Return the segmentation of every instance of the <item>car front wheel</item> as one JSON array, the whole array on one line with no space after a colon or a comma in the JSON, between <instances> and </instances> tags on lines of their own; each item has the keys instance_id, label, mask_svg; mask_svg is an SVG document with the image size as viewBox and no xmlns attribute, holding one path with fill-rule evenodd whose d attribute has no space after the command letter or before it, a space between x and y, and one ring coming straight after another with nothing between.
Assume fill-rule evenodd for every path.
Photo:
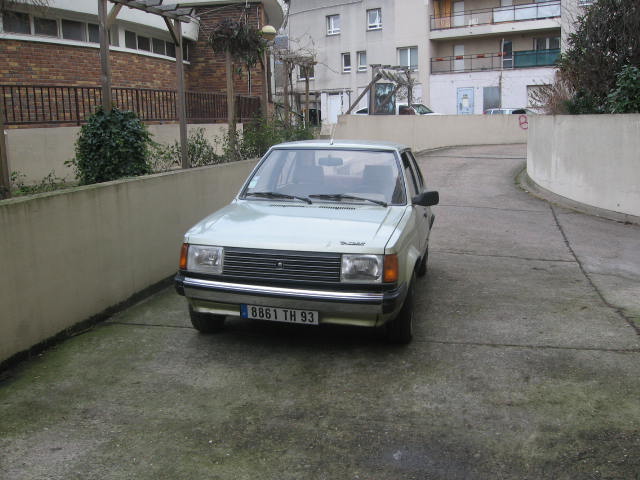
<instances>
[{"instance_id":1,"label":"car front wheel","mask_svg":"<svg viewBox=\"0 0 640 480\"><path fill-rule=\"evenodd\" d=\"M412 277L402 308L396 317L392 321L387 324L387 339L390 343L399 344L408 344L412 340L413 334L413 314L415 282L415 273Z\"/></svg>"},{"instance_id":2,"label":"car front wheel","mask_svg":"<svg viewBox=\"0 0 640 480\"><path fill-rule=\"evenodd\" d=\"M208 334L211 333L216 333L222 330L224 326L225 319L225 315L220 315L197 312L189 304L189 313L192 324L195 329L202 333Z\"/></svg>"}]
</instances>

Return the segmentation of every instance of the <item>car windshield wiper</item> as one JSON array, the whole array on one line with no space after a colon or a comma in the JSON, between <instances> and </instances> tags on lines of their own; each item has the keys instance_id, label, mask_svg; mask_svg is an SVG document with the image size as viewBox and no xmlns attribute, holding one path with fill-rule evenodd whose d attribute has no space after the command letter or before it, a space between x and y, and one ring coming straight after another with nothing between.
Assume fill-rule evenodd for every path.
<instances>
[{"instance_id":1,"label":"car windshield wiper","mask_svg":"<svg viewBox=\"0 0 640 480\"><path fill-rule=\"evenodd\" d=\"M312 194L308 196L311 198L317 198L323 200L338 200L336 201L345 200L352 200L367 201L386 207L389 205L386 202L369 198L349 195L345 194Z\"/></svg>"},{"instance_id":2,"label":"car windshield wiper","mask_svg":"<svg viewBox=\"0 0 640 480\"><path fill-rule=\"evenodd\" d=\"M275 192L249 192L244 195L247 196L253 196L267 198L295 199L311 204L313 203L309 198L300 196L291 195Z\"/></svg>"}]
</instances>

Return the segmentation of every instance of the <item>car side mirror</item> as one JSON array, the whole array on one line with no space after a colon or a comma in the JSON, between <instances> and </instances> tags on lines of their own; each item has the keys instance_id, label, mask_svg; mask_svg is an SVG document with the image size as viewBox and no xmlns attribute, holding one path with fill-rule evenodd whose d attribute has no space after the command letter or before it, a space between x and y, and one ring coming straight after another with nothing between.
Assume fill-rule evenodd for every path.
<instances>
[{"instance_id":1,"label":"car side mirror","mask_svg":"<svg viewBox=\"0 0 640 480\"><path fill-rule=\"evenodd\" d=\"M428 191L419 194L412 198L412 204L417 205L424 206L424 207L436 205L439 203L439 191Z\"/></svg>"}]
</instances>

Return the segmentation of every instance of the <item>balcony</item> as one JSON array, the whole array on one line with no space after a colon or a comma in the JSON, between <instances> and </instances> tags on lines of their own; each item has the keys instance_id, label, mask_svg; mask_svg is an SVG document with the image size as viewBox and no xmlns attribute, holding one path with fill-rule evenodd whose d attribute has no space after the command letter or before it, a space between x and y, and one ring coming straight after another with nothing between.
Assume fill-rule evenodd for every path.
<instances>
[{"instance_id":1,"label":"balcony","mask_svg":"<svg viewBox=\"0 0 640 480\"><path fill-rule=\"evenodd\" d=\"M559 28L559 18L561 14L561 4L559 0L545 2L471 10L444 16L431 15L430 19L431 39L436 40L440 38L452 38L471 35L486 35L511 32L555 28Z\"/></svg>"},{"instance_id":2,"label":"balcony","mask_svg":"<svg viewBox=\"0 0 640 480\"><path fill-rule=\"evenodd\" d=\"M510 55L503 52L474 54L466 55L443 57L436 57L431 59L431 74L475 72L480 71L509 70L521 68L527 68L549 66L553 66L556 62L560 53L560 49L550 49L548 50L537 50L515 51Z\"/></svg>"}]
</instances>

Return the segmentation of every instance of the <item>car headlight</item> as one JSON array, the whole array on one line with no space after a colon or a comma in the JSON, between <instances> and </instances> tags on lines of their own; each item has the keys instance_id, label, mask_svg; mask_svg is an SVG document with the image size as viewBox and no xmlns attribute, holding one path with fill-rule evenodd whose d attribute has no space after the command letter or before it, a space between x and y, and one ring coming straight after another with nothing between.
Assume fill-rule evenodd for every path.
<instances>
[{"instance_id":1,"label":"car headlight","mask_svg":"<svg viewBox=\"0 0 640 480\"><path fill-rule=\"evenodd\" d=\"M218 274L222 273L224 251L222 247L197 245L189 245L187 256L186 269L190 271L213 274Z\"/></svg>"},{"instance_id":2,"label":"car headlight","mask_svg":"<svg viewBox=\"0 0 640 480\"><path fill-rule=\"evenodd\" d=\"M381 283L383 274L383 256L380 255L342 254L341 273L341 281L346 282L362 282Z\"/></svg>"}]
</instances>

